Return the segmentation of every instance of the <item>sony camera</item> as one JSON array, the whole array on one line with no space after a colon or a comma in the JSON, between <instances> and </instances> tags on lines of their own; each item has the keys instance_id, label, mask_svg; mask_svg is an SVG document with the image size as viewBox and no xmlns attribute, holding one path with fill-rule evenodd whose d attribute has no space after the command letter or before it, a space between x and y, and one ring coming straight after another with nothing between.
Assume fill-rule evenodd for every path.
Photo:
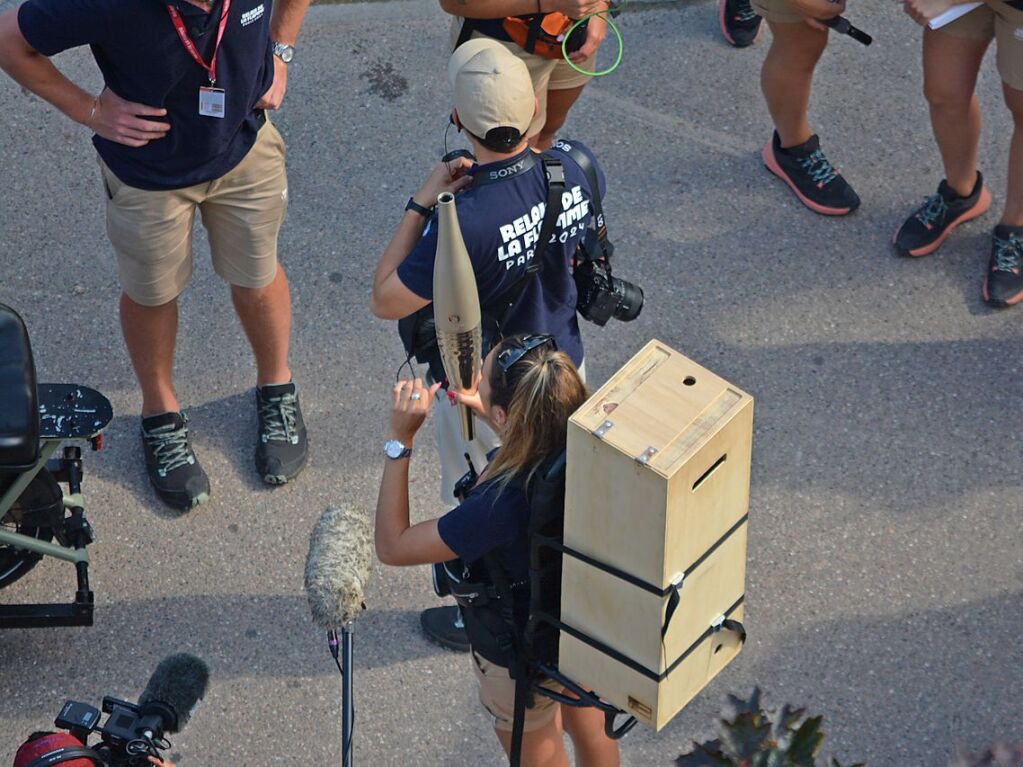
<instances>
[{"instance_id":1,"label":"sony camera","mask_svg":"<svg viewBox=\"0 0 1023 767\"><path fill-rule=\"evenodd\" d=\"M640 286L612 275L611 258L614 252L614 245L596 229L588 228L578 247L573 275L577 290L577 310L585 319L602 327L613 317L621 321L632 321L640 315L644 301L644 292Z\"/></svg>"}]
</instances>

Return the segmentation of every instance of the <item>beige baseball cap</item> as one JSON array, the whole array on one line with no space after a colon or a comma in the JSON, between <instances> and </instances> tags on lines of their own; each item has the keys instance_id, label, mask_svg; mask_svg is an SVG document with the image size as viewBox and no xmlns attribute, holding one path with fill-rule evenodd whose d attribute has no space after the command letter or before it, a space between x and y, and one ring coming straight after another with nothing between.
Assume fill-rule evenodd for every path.
<instances>
[{"instance_id":1,"label":"beige baseball cap","mask_svg":"<svg viewBox=\"0 0 1023 767\"><path fill-rule=\"evenodd\" d=\"M500 43L490 38L476 38L468 41L457 48L449 58L448 77L454 91L455 106L461 124L475 136L483 138L494 128L516 128L523 137L532 120L535 109L535 96L529 72L525 64Z\"/></svg>"}]
</instances>

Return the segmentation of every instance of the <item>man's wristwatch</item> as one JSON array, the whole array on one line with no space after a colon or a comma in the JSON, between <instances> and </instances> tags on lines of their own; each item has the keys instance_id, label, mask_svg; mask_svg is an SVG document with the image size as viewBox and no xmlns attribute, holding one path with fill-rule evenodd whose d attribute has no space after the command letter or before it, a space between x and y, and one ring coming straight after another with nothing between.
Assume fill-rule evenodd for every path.
<instances>
[{"instance_id":1,"label":"man's wristwatch","mask_svg":"<svg viewBox=\"0 0 1023 767\"><path fill-rule=\"evenodd\" d=\"M406 212L410 210L428 219L433 215L433 208L427 208L415 202L413 197L410 197L405 207Z\"/></svg>"},{"instance_id":2,"label":"man's wristwatch","mask_svg":"<svg viewBox=\"0 0 1023 767\"><path fill-rule=\"evenodd\" d=\"M384 452L389 459L396 460L408 457L412 454L412 447L407 447L398 440L392 439L386 441L384 447Z\"/></svg>"},{"instance_id":3,"label":"man's wristwatch","mask_svg":"<svg viewBox=\"0 0 1023 767\"><path fill-rule=\"evenodd\" d=\"M279 57L284 63L289 64L293 59L295 51L293 46L284 44L276 41L272 41L272 50L273 54Z\"/></svg>"}]
</instances>

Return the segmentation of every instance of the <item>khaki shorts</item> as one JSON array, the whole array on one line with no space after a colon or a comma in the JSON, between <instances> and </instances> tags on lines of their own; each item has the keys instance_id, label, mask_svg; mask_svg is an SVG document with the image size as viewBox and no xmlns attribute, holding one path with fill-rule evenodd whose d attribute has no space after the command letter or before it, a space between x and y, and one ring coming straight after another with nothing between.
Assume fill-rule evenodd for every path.
<instances>
[{"instance_id":1,"label":"khaki shorts","mask_svg":"<svg viewBox=\"0 0 1023 767\"><path fill-rule=\"evenodd\" d=\"M971 11L947 26L942 27L939 31L954 37L988 41L993 39L997 40L997 67L1002 80L1013 89L1023 90L1023 11L1015 9L1001 0L985 0L986 5Z\"/></svg>"},{"instance_id":2,"label":"khaki shorts","mask_svg":"<svg viewBox=\"0 0 1023 767\"><path fill-rule=\"evenodd\" d=\"M514 713L515 681L511 679L508 668L491 663L473 651L470 655L470 661L478 683L480 704L492 715L495 729L510 732L513 728ZM530 732L549 724L558 712L559 703L543 695L534 693L532 697L534 706L526 708L525 715L524 732ZM561 692L565 689L560 685L547 679L542 686L555 692Z\"/></svg>"},{"instance_id":3,"label":"khaki shorts","mask_svg":"<svg viewBox=\"0 0 1023 767\"><path fill-rule=\"evenodd\" d=\"M548 91L566 90L584 86L592 78L575 70L565 60L556 60L529 53L513 42L498 41L525 63L530 74L538 104L537 112L527 131L527 136L532 137L540 133L546 121L546 108ZM460 16L452 19L449 51L454 48L460 34L462 22ZM579 65L583 70L594 71L596 64L596 54ZM474 31L469 39L474 39L484 36Z\"/></svg>"},{"instance_id":4,"label":"khaki shorts","mask_svg":"<svg viewBox=\"0 0 1023 767\"><path fill-rule=\"evenodd\" d=\"M219 179L185 188L165 191L141 190L121 182L100 158L100 163L106 194L107 231L117 257L122 290L136 303L153 307L173 300L184 290L192 274L192 228L197 207L208 234L214 269L229 284L247 288L262 288L274 280L277 268L277 237L287 209L287 185L284 142L278 131L268 120L262 127L252 148L237 166Z\"/></svg>"},{"instance_id":5,"label":"khaki shorts","mask_svg":"<svg viewBox=\"0 0 1023 767\"><path fill-rule=\"evenodd\" d=\"M753 9L766 20L773 23L789 23L802 22L806 17L787 0L752 0Z\"/></svg>"}]
</instances>

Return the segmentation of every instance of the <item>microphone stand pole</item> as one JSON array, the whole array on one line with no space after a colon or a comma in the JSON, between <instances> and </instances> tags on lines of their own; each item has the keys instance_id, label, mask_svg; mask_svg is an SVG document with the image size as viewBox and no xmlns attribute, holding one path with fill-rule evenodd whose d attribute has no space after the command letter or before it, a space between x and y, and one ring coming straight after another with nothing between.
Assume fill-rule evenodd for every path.
<instances>
[{"instance_id":1,"label":"microphone stand pole","mask_svg":"<svg viewBox=\"0 0 1023 767\"><path fill-rule=\"evenodd\" d=\"M341 649L343 673L342 678L342 767L352 767L353 761L353 745L352 740L354 728L353 681L353 652L352 645L354 624L350 622L341 627Z\"/></svg>"}]
</instances>

